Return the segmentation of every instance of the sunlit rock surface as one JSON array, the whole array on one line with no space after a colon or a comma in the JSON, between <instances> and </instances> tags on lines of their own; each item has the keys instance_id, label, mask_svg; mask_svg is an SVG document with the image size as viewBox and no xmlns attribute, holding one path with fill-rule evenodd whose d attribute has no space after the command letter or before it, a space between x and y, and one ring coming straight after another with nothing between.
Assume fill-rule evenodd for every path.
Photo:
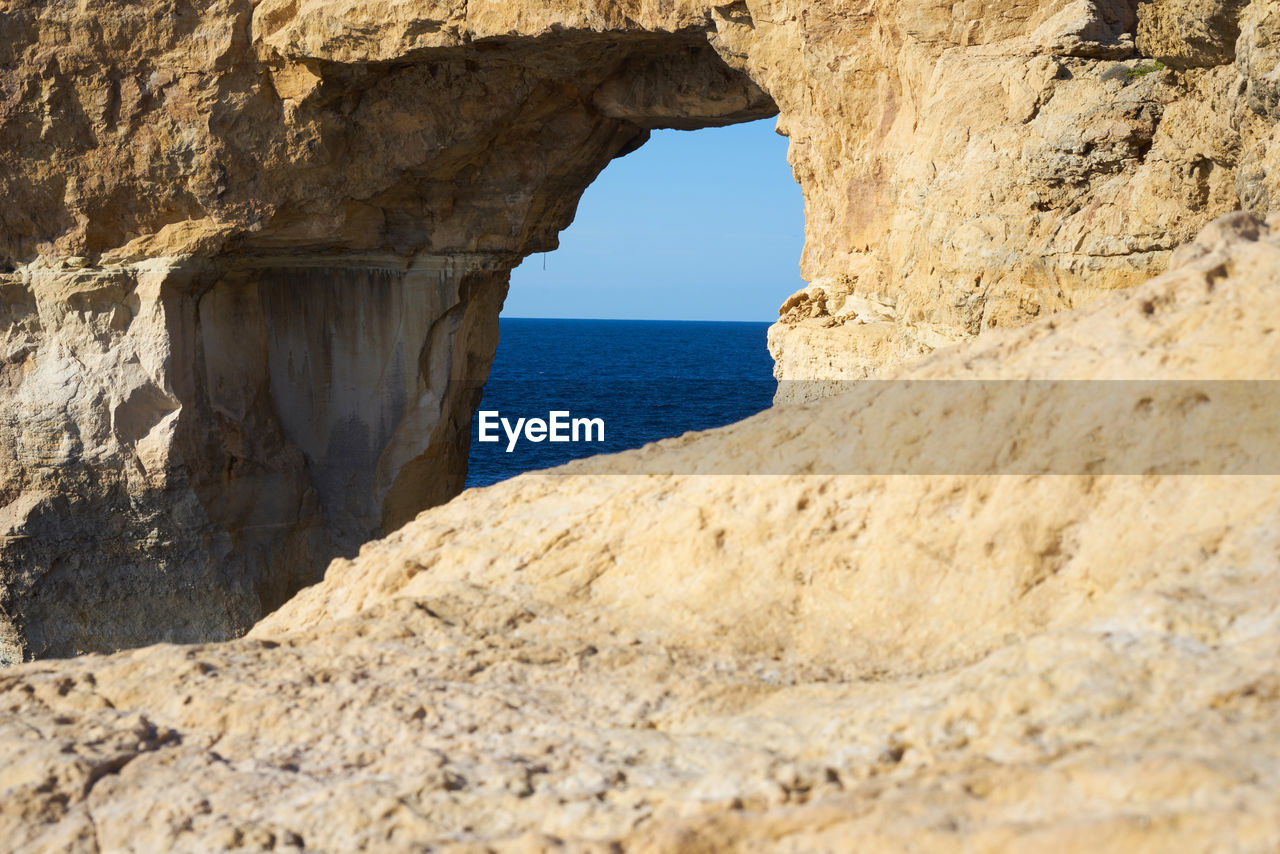
<instances>
[{"instance_id":1,"label":"sunlit rock surface","mask_svg":"<svg viewBox=\"0 0 1280 854\"><path fill-rule=\"evenodd\" d=\"M1066 851L1270 852L1280 845L1280 475L1247 473L1257 461L1226 454L1207 475L755 476L622 474L666 461L676 470L780 454L800 466L831 460L836 439L914 417L870 387L803 406L777 408L737 425L465 493L342 562L240 641L19 665L0 676L0 838L18 850L875 851ZM1242 214L1214 224L1163 277L1075 312L948 350L896 375L902 380L1167 380L1174 398L1134 402L1134 428L1173 471L1208 457L1170 438L1180 419L1159 416L1160 405L1203 406L1195 391L1223 380L1275 380L1280 357L1280 238ZM1046 458L1069 453L1081 437L1035 418L1010 446L992 449L994 460L1034 447ZM963 413L930 429L942 433L966 421Z\"/></svg>"},{"instance_id":2,"label":"sunlit rock surface","mask_svg":"<svg viewBox=\"0 0 1280 854\"><path fill-rule=\"evenodd\" d=\"M1170 253L1218 215L1243 207L1264 218L1273 208L1277 169L1275 80L1278 9L1274 0L1059 2L1049 3L866 3L840 13L813 8L800 12L804 96L818 106L792 114L787 99L771 88L792 139L791 160L805 190L808 230L802 273L812 284L785 308L769 339L780 380L779 401L805 400L831 391L833 380L871 376L950 342L1090 302L1115 289L1131 286L1164 270Z\"/></svg>"}]
</instances>

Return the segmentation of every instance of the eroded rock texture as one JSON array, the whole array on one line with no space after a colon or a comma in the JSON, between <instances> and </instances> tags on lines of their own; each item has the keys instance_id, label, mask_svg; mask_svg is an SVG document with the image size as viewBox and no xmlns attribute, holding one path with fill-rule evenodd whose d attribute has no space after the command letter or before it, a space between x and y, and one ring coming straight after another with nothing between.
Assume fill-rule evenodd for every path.
<instances>
[{"instance_id":1,"label":"eroded rock texture","mask_svg":"<svg viewBox=\"0 0 1280 854\"><path fill-rule=\"evenodd\" d=\"M780 124L792 137L791 159L805 192L808 235L802 269L811 286L788 302L769 339L781 380L780 401L809 398L990 328L1020 325L1039 315L1077 307L1163 271L1170 253L1216 216L1243 207L1264 218L1272 208L1277 170L1275 141L1275 2L1152 0L1062 0L1042 3L866 3L829 9L811 4L798 14L799 68L793 88L770 89L782 110Z\"/></svg>"},{"instance_id":2,"label":"eroded rock texture","mask_svg":"<svg viewBox=\"0 0 1280 854\"><path fill-rule=\"evenodd\" d=\"M802 397L995 327L1014 326L1147 279L1211 217L1241 207L1265 216L1276 190L1276 3L1068 0L942 2L754 0L710 5L692 0L560 3L282 0L71 5L11 0L0 7L0 348L0 660L237 634L318 573L325 562L453 494L462 480L467 424L495 344L495 322L510 268L527 253L552 248L587 183L656 127L695 128L775 115L806 198L807 240L801 269L813 286L789 302L771 340L780 375ZM1168 69L1131 76L1159 56Z\"/></svg>"},{"instance_id":3,"label":"eroded rock texture","mask_svg":"<svg viewBox=\"0 0 1280 854\"><path fill-rule=\"evenodd\" d=\"M1237 448L1205 475L998 475L999 460L1034 448L1046 458L1075 451L1081 436L1038 417L991 454L989 471L969 476L653 476L618 474L664 462L681 472L733 459L786 457L801 468L839 452L832 439L865 434L870 424L912 425L916 414L870 384L855 393L764 413L738 425L469 492L362 550L238 641L26 664L0 674L0 837L21 850L737 851L1270 852L1280 845L1280 568L1280 476ZM1275 381L1280 360L1280 238L1241 215L1213 225L1167 275L1079 312L988 335L898 372L899 379L1163 380L1170 390L1154 400L1131 399L1133 428L1167 471L1185 471L1207 455L1177 440L1177 408L1205 405L1226 379ZM974 420L959 412L926 424L927 439ZM887 442L885 454L911 455L904 443Z\"/></svg>"}]
</instances>

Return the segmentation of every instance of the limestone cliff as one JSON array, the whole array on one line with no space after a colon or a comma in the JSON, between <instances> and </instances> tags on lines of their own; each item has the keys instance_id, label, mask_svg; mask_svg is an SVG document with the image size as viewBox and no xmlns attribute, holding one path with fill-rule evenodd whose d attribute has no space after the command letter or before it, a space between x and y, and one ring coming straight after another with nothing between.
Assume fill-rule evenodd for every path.
<instances>
[{"instance_id":1,"label":"limestone cliff","mask_svg":"<svg viewBox=\"0 0 1280 854\"><path fill-rule=\"evenodd\" d=\"M0 541L0 661L237 634L320 573L324 563L458 491L469 418L491 357L509 269L528 253L553 248L582 191L609 161L643 143L650 128L712 126L777 114L806 203L805 293L790 301L771 341L782 378L806 380L856 377L995 326L1013 326L1143 280L1212 216L1241 206L1265 215L1276 183L1275 0L1199 4L1176 0L754 1L713 4L685 0L549 3L411 0L214 0L76 5L10 0L0 5ZM1167 70L1138 74L1159 57Z\"/></svg>"},{"instance_id":2,"label":"limestone cliff","mask_svg":"<svg viewBox=\"0 0 1280 854\"><path fill-rule=\"evenodd\" d=\"M680 472L716 460L786 455L801 467L833 453L832 436L856 435L874 421L909 424L915 414L869 385L851 394L769 411L737 425L468 492L361 551L239 641L19 665L0 676L0 838L22 851L145 850L803 852L1270 852L1280 846L1280 570L1280 475L1236 475L1260 461L1238 450L1208 475L994 475L854 476L623 475L663 459ZM1163 381L1169 400L1129 400L1134 428L1166 471L1184 471L1204 455L1178 441L1178 406L1201 406L1225 378L1275 382L1280 361L1280 237L1241 214L1216 223L1175 257L1171 273L1078 311L948 349L896 374L900 380L1045 379ZM1040 417L994 452L993 461L1031 446L1066 453L1081 439ZM925 428L943 435L973 417L959 412ZM1147 417L1167 402L1172 417Z\"/></svg>"},{"instance_id":3,"label":"limestone cliff","mask_svg":"<svg viewBox=\"0 0 1280 854\"><path fill-rule=\"evenodd\" d=\"M796 99L815 106L792 111L790 100L771 88L783 112L780 124L792 135L792 161L805 192L808 235L802 269L810 286L787 301L769 340L782 384L779 400L805 399L988 329L1020 325L1042 314L1074 308L1163 271L1170 253L1212 218L1241 207L1265 218L1277 197L1276 84L1278 8L1274 2L1154 0L1065 0L1049 3L863 3L857 13L802 11Z\"/></svg>"}]
</instances>

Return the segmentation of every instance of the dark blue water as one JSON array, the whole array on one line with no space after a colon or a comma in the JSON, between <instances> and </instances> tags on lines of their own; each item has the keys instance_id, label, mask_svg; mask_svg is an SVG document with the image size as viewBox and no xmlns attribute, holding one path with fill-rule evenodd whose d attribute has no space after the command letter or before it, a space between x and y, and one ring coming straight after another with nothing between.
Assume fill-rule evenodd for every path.
<instances>
[{"instance_id":1,"label":"dark blue water","mask_svg":"<svg viewBox=\"0 0 1280 854\"><path fill-rule=\"evenodd\" d=\"M504 319L500 320L500 342L479 411L496 411L514 427L519 418L548 420L551 410L568 411L571 418L598 418L604 421L604 440L587 442L587 429L580 429L577 442L529 441L522 431L514 450L508 452L508 435L501 425L491 432L499 441L479 443L480 416L474 418L467 487L488 485L526 471L554 466L580 457L625 450L693 430L710 429L740 420L770 406L776 385L766 345L767 323L656 321Z\"/></svg>"}]
</instances>

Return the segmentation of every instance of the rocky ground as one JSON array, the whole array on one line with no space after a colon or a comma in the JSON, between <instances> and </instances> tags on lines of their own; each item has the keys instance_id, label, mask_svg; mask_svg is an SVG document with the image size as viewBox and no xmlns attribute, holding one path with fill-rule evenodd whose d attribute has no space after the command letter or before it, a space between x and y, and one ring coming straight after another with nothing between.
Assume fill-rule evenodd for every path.
<instances>
[{"instance_id":1,"label":"rocky ground","mask_svg":"<svg viewBox=\"0 0 1280 854\"><path fill-rule=\"evenodd\" d=\"M1243 215L1218 222L1176 256L1172 272L1080 311L941 351L898 379L1165 379L1171 397L1133 400L1135 430L1154 450L1151 474L833 474L817 467L839 456L838 440L910 422L913 414L875 387L766 413L738 425L469 492L342 562L240 641L24 664L0 674L0 837L11 850L874 851L1272 852L1280 843L1280 479L1242 444L1225 443L1217 457L1173 440L1169 413L1207 404L1223 379L1275 380L1280 357L1280 237ZM1040 416L1017 428L1016 440L1055 460L1081 438ZM700 465L760 462L780 453L804 475L718 475ZM925 427L923 439L970 419L963 413ZM663 464L675 474L631 474Z\"/></svg>"}]
</instances>

